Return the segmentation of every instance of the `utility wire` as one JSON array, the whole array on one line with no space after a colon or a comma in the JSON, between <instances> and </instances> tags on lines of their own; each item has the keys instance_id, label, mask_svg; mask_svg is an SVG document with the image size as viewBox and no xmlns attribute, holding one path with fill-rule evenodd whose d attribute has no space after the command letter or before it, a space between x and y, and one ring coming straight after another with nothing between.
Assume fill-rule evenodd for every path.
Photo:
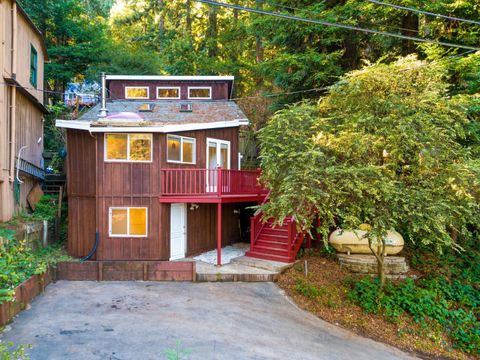
<instances>
[{"instance_id":1,"label":"utility wire","mask_svg":"<svg viewBox=\"0 0 480 360\"><path fill-rule=\"evenodd\" d=\"M472 20L455 17L440 14L422 10L417 9L398 5L387 3L381 1L375 0L366 0L368 1L375 4L394 8L404 10L415 12L440 18L442 18L461 22L473 24L480 25L480 22Z\"/></svg>"},{"instance_id":2,"label":"utility wire","mask_svg":"<svg viewBox=\"0 0 480 360\"><path fill-rule=\"evenodd\" d=\"M285 92L280 92L270 93L258 95L239 97L232 98L227 100L208 100L208 102L216 102L235 101L248 99L263 98L275 97L282 96L291 95L310 92L316 92L328 90L334 87L336 84L320 87L300 90ZM454 58L463 57L476 51L474 50L470 50L459 54L455 54L438 60L436 60L416 66L415 68L418 68L435 65ZM3 82L0 82L0 85L4 85L11 86L19 88L28 89L49 93L65 94L57 91L42 90L15 85ZM125 99L121 99L117 97L108 89L107 90L110 98L116 101L125 101ZM93 95L98 96L98 94L91 93L87 95ZM122 104L127 111L128 107L124 104ZM407 69L403 71L407 71L411 69Z\"/></svg>"},{"instance_id":3,"label":"utility wire","mask_svg":"<svg viewBox=\"0 0 480 360\"><path fill-rule=\"evenodd\" d=\"M480 51L480 48L466 45L445 42L410 36L392 33L343 24L324 21L311 19L280 13L263 10L231 4L208 0L195 0L195 1L206 4L216 6L229 8L244 11L286 19L334 27L374 34L384 36L394 37L402 39L444 46L472 50Z\"/></svg>"},{"instance_id":4,"label":"utility wire","mask_svg":"<svg viewBox=\"0 0 480 360\"><path fill-rule=\"evenodd\" d=\"M258 2L270 5L274 7L285 8L283 9L293 10L301 12L308 13L315 15L319 15L319 13L317 13L311 10L307 10L302 8L294 7L281 4L274 3L270 1L266 0L255 0ZM403 31L407 31L417 33L419 33L419 30L399 27L394 26L390 25L382 24L380 26L397 30ZM338 18L339 18L347 20L351 20L351 18L337 14L333 14ZM367 25L372 25L372 24L366 21L355 19L359 23Z\"/></svg>"}]
</instances>

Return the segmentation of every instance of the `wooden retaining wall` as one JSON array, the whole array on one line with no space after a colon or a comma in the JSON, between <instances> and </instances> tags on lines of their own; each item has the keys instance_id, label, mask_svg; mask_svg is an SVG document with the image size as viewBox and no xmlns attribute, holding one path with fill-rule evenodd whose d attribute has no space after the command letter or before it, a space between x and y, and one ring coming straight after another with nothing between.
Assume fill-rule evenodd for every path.
<instances>
[{"instance_id":1,"label":"wooden retaining wall","mask_svg":"<svg viewBox=\"0 0 480 360\"><path fill-rule=\"evenodd\" d=\"M39 275L34 275L15 288L14 301L0 304L0 326L4 326L10 322L13 317L26 308L29 303L37 296L44 291L47 285L54 281L54 272L52 269L48 269L46 273Z\"/></svg>"},{"instance_id":2,"label":"wooden retaining wall","mask_svg":"<svg viewBox=\"0 0 480 360\"><path fill-rule=\"evenodd\" d=\"M40 275L34 275L16 287L13 301L0 304L0 328L9 323L15 315L26 308L29 303L37 296L44 291L47 285L56 280L85 281L125 281L134 280L157 281L196 281L196 271L195 262L144 261L88 261L83 263L77 262L64 262L58 263L56 269L50 268L44 273Z\"/></svg>"},{"instance_id":3,"label":"wooden retaining wall","mask_svg":"<svg viewBox=\"0 0 480 360\"><path fill-rule=\"evenodd\" d=\"M104 281L126 281L133 280L156 281L195 281L196 277L196 273L195 262L180 262L158 261L89 261L84 263L68 262L58 263L57 270L56 279L75 281L81 280Z\"/></svg>"}]
</instances>

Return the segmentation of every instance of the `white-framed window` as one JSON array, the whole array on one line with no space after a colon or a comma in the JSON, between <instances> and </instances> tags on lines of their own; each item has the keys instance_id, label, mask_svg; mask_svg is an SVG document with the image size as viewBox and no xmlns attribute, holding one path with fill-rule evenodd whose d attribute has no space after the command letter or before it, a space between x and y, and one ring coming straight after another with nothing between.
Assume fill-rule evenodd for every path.
<instances>
[{"instance_id":1,"label":"white-framed window","mask_svg":"<svg viewBox=\"0 0 480 360\"><path fill-rule=\"evenodd\" d=\"M148 237L148 207L109 207L109 237Z\"/></svg>"},{"instance_id":2,"label":"white-framed window","mask_svg":"<svg viewBox=\"0 0 480 360\"><path fill-rule=\"evenodd\" d=\"M152 134L146 133L105 133L104 138L104 162L152 162L153 142L153 138Z\"/></svg>"},{"instance_id":3,"label":"white-framed window","mask_svg":"<svg viewBox=\"0 0 480 360\"><path fill-rule=\"evenodd\" d=\"M180 99L181 95L181 92L180 87L157 87L156 89L157 95L157 99Z\"/></svg>"},{"instance_id":4,"label":"white-framed window","mask_svg":"<svg viewBox=\"0 0 480 360\"><path fill-rule=\"evenodd\" d=\"M192 138L169 134L167 137L167 162L179 163L196 164L196 139Z\"/></svg>"},{"instance_id":5,"label":"white-framed window","mask_svg":"<svg viewBox=\"0 0 480 360\"><path fill-rule=\"evenodd\" d=\"M149 87L139 86L126 86L125 89L125 99L149 99Z\"/></svg>"},{"instance_id":6,"label":"white-framed window","mask_svg":"<svg viewBox=\"0 0 480 360\"><path fill-rule=\"evenodd\" d=\"M188 87L188 98L191 99L211 99L212 89L211 87L203 87L198 86L194 87Z\"/></svg>"}]
</instances>

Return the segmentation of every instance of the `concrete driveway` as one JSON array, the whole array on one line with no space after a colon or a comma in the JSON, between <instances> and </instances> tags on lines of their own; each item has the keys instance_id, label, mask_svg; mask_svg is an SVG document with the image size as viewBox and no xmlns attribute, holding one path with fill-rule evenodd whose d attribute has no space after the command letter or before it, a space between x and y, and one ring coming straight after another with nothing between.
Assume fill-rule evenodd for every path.
<instances>
[{"instance_id":1,"label":"concrete driveway","mask_svg":"<svg viewBox=\"0 0 480 360\"><path fill-rule=\"evenodd\" d=\"M21 313L3 334L3 340L32 345L28 353L32 360L43 359L53 360L58 359L166 359L166 351L175 348L177 342L181 342L180 349L191 351L189 355L180 359L302 359L356 359L408 359L408 355L388 346L355 335L323 321L293 305L273 283L172 283L138 282L70 282L60 281L49 286L44 294L35 299L30 309Z\"/></svg>"}]
</instances>

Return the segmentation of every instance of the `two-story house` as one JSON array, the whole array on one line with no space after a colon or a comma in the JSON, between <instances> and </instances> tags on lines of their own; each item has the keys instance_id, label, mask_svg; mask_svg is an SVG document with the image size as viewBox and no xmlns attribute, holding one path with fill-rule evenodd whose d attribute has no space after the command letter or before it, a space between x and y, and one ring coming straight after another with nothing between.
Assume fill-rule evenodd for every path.
<instances>
[{"instance_id":1,"label":"two-story house","mask_svg":"<svg viewBox=\"0 0 480 360\"><path fill-rule=\"evenodd\" d=\"M43 117L46 112L44 105L44 63L48 57L42 35L15 0L2 0L0 4L0 142L0 221L8 221L17 210L28 207L27 197L31 190L44 177L42 156L43 148Z\"/></svg>"},{"instance_id":2,"label":"two-story house","mask_svg":"<svg viewBox=\"0 0 480 360\"><path fill-rule=\"evenodd\" d=\"M68 251L71 256L85 256L98 243L95 256L96 260L175 260L217 248L217 259L220 264L222 246L239 240L238 210L265 200L266 192L258 182L259 171L242 171L239 150L239 127L248 124L248 119L231 98L234 81L232 76L113 76L103 76L104 101L76 120L57 120L57 126L67 129L67 183L69 207ZM256 218L252 244L259 240L258 247L249 255L289 262L299 246L289 236L288 225L274 229Z\"/></svg>"}]
</instances>

